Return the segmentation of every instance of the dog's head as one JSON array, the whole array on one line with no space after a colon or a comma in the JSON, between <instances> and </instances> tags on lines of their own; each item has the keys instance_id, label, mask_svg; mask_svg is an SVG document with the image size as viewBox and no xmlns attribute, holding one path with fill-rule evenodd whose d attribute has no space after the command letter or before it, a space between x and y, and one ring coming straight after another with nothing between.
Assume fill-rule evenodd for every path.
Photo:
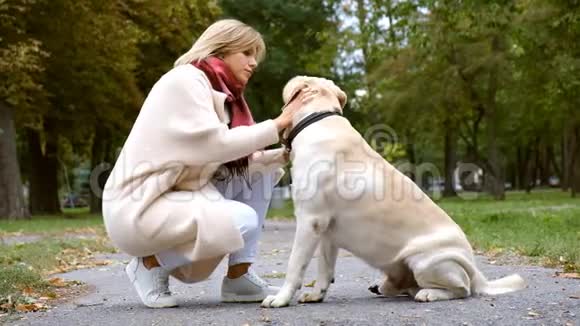
<instances>
[{"instance_id":1,"label":"dog's head","mask_svg":"<svg viewBox=\"0 0 580 326\"><path fill-rule=\"evenodd\" d=\"M328 96L336 98L340 107L338 109L342 112L347 100L347 95L339 87L335 85L333 81L320 77L298 76L291 79L285 86L283 90L283 100L286 105L298 92L307 87L310 87L317 90L323 96Z\"/></svg>"}]
</instances>

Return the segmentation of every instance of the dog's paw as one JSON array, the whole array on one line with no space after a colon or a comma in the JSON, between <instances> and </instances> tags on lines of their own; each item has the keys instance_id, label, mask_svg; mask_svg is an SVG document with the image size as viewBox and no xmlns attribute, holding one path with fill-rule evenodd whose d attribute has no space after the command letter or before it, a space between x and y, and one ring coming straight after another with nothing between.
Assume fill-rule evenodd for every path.
<instances>
[{"instance_id":1,"label":"dog's paw","mask_svg":"<svg viewBox=\"0 0 580 326\"><path fill-rule=\"evenodd\" d=\"M430 294L428 290L422 289L415 295L414 300L418 302L427 302L431 301L430 298Z\"/></svg>"},{"instance_id":2,"label":"dog's paw","mask_svg":"<svg viewBox=\"0 0 580 326\"><path fill-rule=\"evenodd\" d=\"M303 293L299 299L299 303L318 303L323 301L324 297L320 292L316 291L313 292Z\"/></svg>"},{"instance_id":3,"label":"dog's paw","mask_svg":"<svg viewBox=\"0 0 580 326\"><path fill-rule=\"evenodd\" d=\"M430 302L442 300L449 300L450 296L448 295L448 291L437 289L421 289L414 297L415 301L422 302Z\"/></svg>"},{"instance_id":4,"label":"dog's paw","mask_svg":"<svg viewBox=\"0 0 580 326\"><path fill-rule=\"evenodd\" d=\"M271 295L267 297L262 301L261 306L265 308L274 308L285 307L289 305L289 299L283 298L276 295Z\"/></svg>"}]
</instances>

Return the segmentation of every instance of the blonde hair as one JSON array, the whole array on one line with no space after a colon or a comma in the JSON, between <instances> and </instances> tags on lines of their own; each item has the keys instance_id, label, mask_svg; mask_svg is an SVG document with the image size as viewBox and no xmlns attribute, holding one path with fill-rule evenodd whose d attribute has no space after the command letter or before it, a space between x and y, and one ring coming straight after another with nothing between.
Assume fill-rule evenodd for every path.
<instances>
[{"instance_id":1,"label":"blonde hair","mask_svg":"<svg viewBox=\"0 0 580 326\"><path fill-rule=\"evenodd\" d=\"M209 26L194 43L190 50L188 51L175 61L174 66L182 65L201 60L211 56L220 56L240 52L251 51L255 53L257 62L261 62L265 56L266 48L261 34L253 28L235 19L224 19L216 22Z\"/></svg>"}]
</instances>

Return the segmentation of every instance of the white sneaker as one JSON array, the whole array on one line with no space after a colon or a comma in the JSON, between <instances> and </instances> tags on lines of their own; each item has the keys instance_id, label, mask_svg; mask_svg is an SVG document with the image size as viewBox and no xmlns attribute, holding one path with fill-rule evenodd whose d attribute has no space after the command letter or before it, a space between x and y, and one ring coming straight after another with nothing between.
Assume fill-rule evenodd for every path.
<instances>
[{"instance_id":1,"label":"white sneaker","mask_svg":"<svg viewBox=\"0 0 580 326\"><path fill-rule=\"evenodd\" d=\"M222 283L221 292L221 302L261 302L269 295L275 294L281 289L277 287L271 286L251 270L250 269L247 273L236 279L231 279L225 276Z\"/></svg>"},{"instance_id":2,"label":"white sneaker","mask_svg":"<svg viewBox=\"0 0 580 326\"><path fill-rule=\"evenodd\" d=\"M138 258L136 257L128 264L125 270L131 282L134 286L141 300L147 307L154 308L176 307L178 304L174 296L173 298L169 289L169 272L160 267L154 267L149 270L144 266L142 258Z\"/></svg>"}]
</instances>

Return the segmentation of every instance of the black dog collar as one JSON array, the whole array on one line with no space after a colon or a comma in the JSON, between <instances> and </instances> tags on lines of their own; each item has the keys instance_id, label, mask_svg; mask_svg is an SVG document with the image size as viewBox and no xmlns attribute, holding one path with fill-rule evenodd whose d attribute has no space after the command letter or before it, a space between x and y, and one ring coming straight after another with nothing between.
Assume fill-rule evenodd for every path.
<instances>
[{"instance_id":1,"label":"black dog collar","mask_svg":"<svg viewBox=\"0 0 580 326\"><path fill-rule=\"evenodd\" d=\"M312 124L316 122L331 116L335 115L342 116L341 112L335 111L324 111L320 112L316 112L309 115L305 118L300 121L290 132L287 138L283 142L287 150L287 151L291 151L292 147L292 143L293 141L299 133Z\"/></svg>"}]
</instances>

